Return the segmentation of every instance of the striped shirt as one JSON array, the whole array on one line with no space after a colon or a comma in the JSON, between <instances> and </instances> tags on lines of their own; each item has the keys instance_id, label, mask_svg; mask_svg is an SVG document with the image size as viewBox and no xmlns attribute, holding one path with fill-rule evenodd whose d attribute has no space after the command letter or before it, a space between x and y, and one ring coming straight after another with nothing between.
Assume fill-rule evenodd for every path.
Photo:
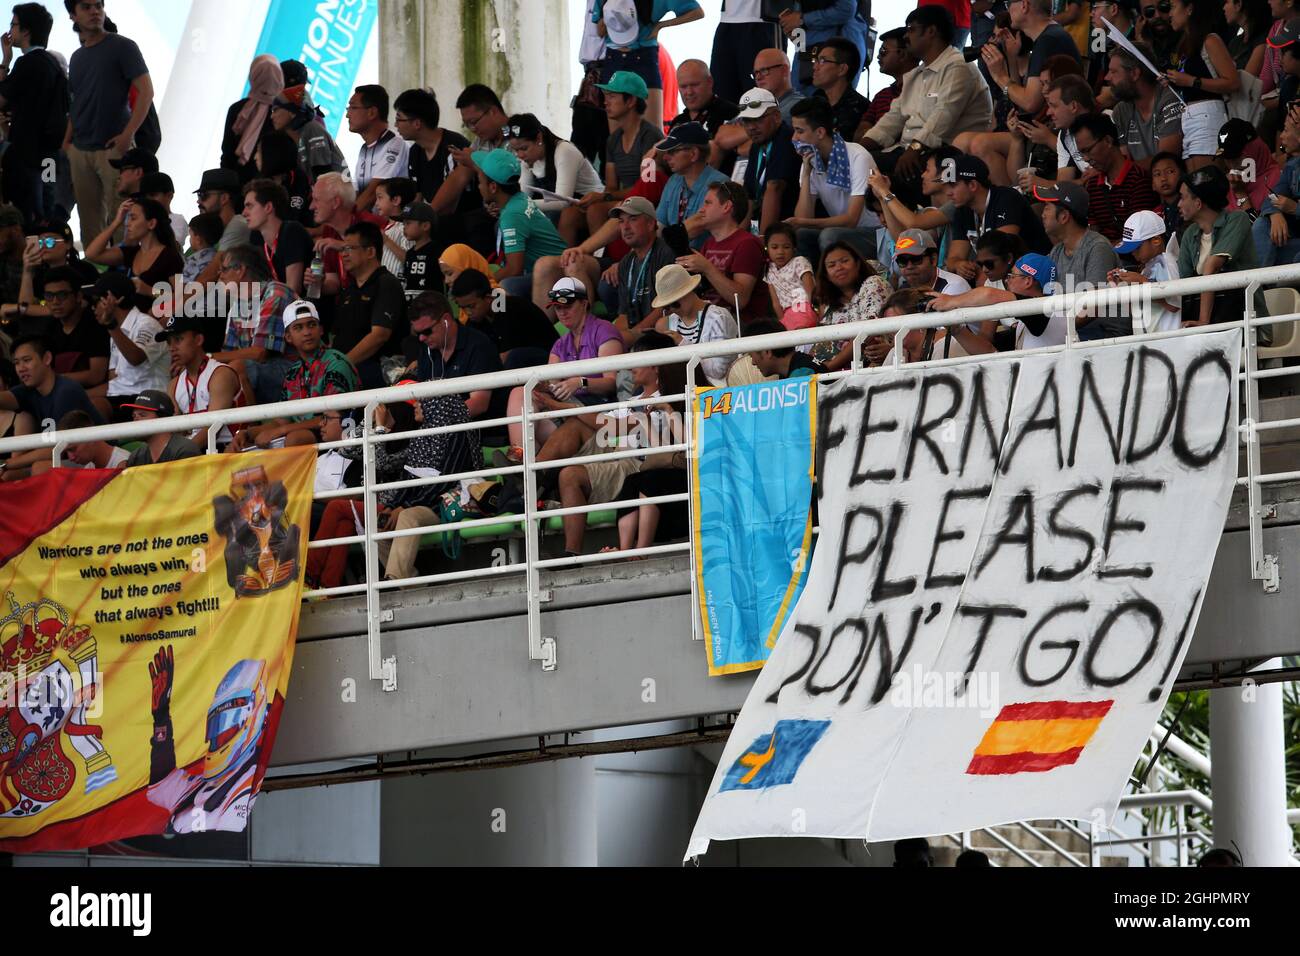
<instances>
[{"instance_id":1,"label":"striped shirt","mask_svg":"<svg viewBox=\"0 0 1300 956\"><path fill-rule=\"evenodd\" d=\"M1132 160L1126 159L1114 181L1103 175L1096 175L1086 181L1089 198L1089 225L1113 243L1122 241L1124 221L1134 212L1142 210L1161 210L1161 201L1152 188L1150 173L1145 171Z\"/></svg>"}]
</instances>

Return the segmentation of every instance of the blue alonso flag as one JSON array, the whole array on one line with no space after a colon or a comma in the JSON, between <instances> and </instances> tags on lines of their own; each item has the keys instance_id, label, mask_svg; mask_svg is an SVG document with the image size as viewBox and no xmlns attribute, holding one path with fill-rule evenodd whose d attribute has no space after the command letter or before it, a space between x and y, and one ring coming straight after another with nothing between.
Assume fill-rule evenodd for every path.
<instances>
[{"instance_id":1,"label":"blue alonso flag","mask_svg":"<svg viewBox=\"0 0 1300 956\"><path fill-rule=\"evenodd\" d=\"M761 735L737 758L719 787L719 791L764 789L791 783L804 759L830 726L830 720L811 720L790 719L777 721L771 734Z\"/></svg>"},{"instance_id":2,"label":"blue alonso flag","mask_svg":"<svg viewBox=\"0 0 1300 956\"><path fill-rule=\"evenodd\" d=\"M802 591L810 558L816 405L816 379L803 378L731 388L705 390L695 396L693 437L694 451L693 511L696 554L697 594L711 677L761 668Z\"/></svg>"}]
</instances>

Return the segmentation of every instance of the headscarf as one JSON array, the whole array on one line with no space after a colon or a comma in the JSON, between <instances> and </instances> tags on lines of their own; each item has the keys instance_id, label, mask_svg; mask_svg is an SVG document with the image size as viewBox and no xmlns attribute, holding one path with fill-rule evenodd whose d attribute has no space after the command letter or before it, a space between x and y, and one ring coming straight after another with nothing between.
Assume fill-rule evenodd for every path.
<instances>
[{"instance_id":1,"label":"headscarf","mask_svg":"<svg viewBox=\"0 0 1300 956\"><path fill-rule=\"evenodd\" d=\"M242 136L236 153L243 164L250 162L262 133L274 99L284 88L284 80L278 59L268 54L262 54L253 60L250 70L250 91L233 125L233 131Z\"/></svg>"},{"instance_id":2,"label":"headscarf","mask_svg":"<svg viewBox=\"0 0 1300 956\"><path fill-rule=\"evenodd\" d=\"M473 269L485 275L494 289L499 287L492 270L486 259L466 244L454 244L446 248L439 258L440 263L462 272L468 269Z\"/></svg>"}]
</instances>

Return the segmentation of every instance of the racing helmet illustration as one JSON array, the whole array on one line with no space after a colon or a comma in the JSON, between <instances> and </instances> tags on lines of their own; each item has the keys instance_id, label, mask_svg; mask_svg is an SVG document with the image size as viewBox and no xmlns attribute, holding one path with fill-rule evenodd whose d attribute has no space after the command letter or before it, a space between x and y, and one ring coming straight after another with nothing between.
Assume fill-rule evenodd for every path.
<instances>
[{"instance_id":1,"label":"racing helmet illustration","mask_svg":"<svg viewBox=\"0 0 1300 956\"><path fill-rule=\"evenodd\" d=\"M208 711L205 732L207 751L204 758L203 778L212 780L231 770L242 767L259 746L267 718L267 705L264 681L265 663L260 660L243 660L234 664L220 682Z\"/></svg>"}]
</instances>

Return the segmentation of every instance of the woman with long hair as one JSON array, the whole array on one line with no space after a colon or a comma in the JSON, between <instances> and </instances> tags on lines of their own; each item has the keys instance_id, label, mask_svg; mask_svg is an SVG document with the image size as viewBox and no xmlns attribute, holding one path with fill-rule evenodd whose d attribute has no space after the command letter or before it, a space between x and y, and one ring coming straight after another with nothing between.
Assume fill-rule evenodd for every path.
<instances>
[{"instance_id":1,"label":"woman with long hair","mask_svg":"<svg viewBox=\"0 0 1300 956\"><path fill-rule=\"evenodd\" d=\"M111 268L124 268L136 289L135 307L151 315L155 299L154 287L160 283L172 284L184 268L184 261L178 248L167 209L153 199L126 200L120 205L114 221L86 248L86 260ZM124 240L121 245L111 245L118 230L124 230Z\"/></svg>"},{"instance_id":2,"label":"woman with long hair","mask_svg":"<svg viewBox=\"0 0 1300 956\"><path fill-rule=\"evenodd\" d=\"M1165 73L1166 82L1175 88L1187 105L1182 115L1183 155L1191 172L1213 162L1218 150L1218 133L1228 118L1224 99L1241 89L1238 69L1223 38L1226 30L1222 17L1222 9L1211 5L1209 0L1172 0L1171 25L1180 38L1172 62L1178 67Z\"/></svg>"},{"instance_id":3,"label":"woman with long hair","mask_svg":"<svg viewBox=\"0 0 1300 956\"><path fill-rule=\"evenodd\" d=\"M222 143L221 168L237 170L242 183L246 183L257 176L254 153L261 138L275 129L271 121L272 104L284 88L284 77L277 58L269 54L256 56L249 69L249 95L231 105L226 118Z\"/></svg>"},{"instance_id":4,"label":"woman with long hair","mask_svg":"<svg viewBox=\"0 0 1300 956\"><path fill-rule=\"evenodd\" d=\"M568 246L576 245L580 240L580 231L586 224L586 212L570 202L590 193L604 192L604 185L591 164L572 143L559 138L532 113L511 115L505 129L508 148L518 157L521 166L520 187L538 207L553 220ZM541 195L538 189L554 194L555 199Z\"/></svg>"},{"instance_id":5,"label":"woman with long hair","mask_svg":"<svg viewBox=\"0 0 1300 956\"><path fill-rule=\"evenodd\" d=\"M889 287L872 266L851 243L840 241L831 244L823 253L815 285L816 303L822 307L820 322L823 326L869 320L877 317L880 309L889 295ZM850 340L823 342L812 345L811 356L831 373L848 367L852 360L853 344Z\"/></svg>"},{"instance_id":6,"label":"woman with long hair","mask_svg":"<svg viewBox=\"0 0 1300 956\"><path fill-rule=\"evenodd\" d=\"M1270 0L1225 0L1223 10L1228 29L1227 48L1238 69L1260 77L1263 70L1267 46L1267 40L1273 20L1270 7Z\"/></svg>"}]
</instances>

